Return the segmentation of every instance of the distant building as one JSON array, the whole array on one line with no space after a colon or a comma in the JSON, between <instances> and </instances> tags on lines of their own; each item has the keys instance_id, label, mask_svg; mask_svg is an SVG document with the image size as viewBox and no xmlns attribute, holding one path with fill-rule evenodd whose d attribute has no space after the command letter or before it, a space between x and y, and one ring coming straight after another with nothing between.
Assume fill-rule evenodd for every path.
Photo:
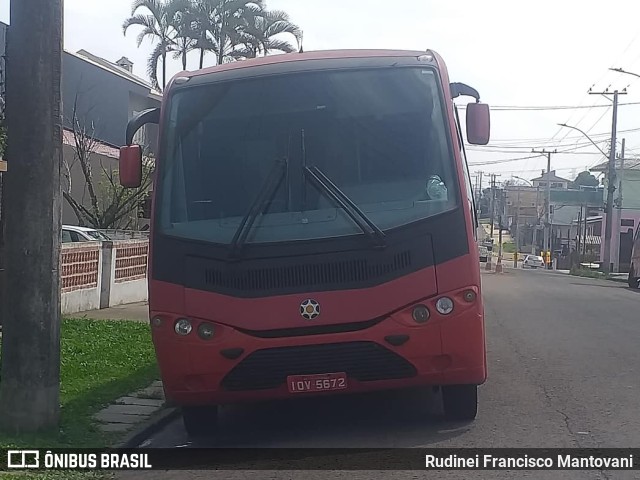
<instances>
[{"instance_id":1,"label":"distant building","mask_svg":"<svg viewBox=\"0 0 640 480\"><path fill-rule=\"evenodd\" d=\"M532 179L531 181L534 187L546 188L548 180L551 182L550 187L552 189L568 189L571 182L570 180L557 176L555 170L551 170L550 175L543 170L541 176L537 178Z\"/></svg>"}]
</instances>

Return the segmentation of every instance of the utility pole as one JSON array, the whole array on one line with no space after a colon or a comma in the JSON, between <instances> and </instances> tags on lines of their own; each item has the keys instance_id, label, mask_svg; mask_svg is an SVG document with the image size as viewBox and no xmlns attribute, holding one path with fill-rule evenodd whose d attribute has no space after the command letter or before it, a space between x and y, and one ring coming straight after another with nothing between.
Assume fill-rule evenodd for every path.
<instances>
[{"instance_id":1,"label":"utility pole","mask_svg":"<svg viewBox=\"0 0 640 480\"><path fill-rule=\"evenodd\" d=\"M62 146L61 81L62 43L62 0L18 0L10 3L11 25L9 31L7 65L6 118L9 132L7 158L8 166L3 199L6 203L6 236L5 299L11 299L2 303L3 327L0 396L0 427L8 433L19 434L57 427L59 418L60 320L60 293L59 278L61 203L60 175Z\"/></svg>"},{"instance_id":2,"label":"utility pole","mask_svg":"<svg viewBox=\"0 0 640 480\"><path fill-rule=\"evenodd\" d=\"M536 254L537 244L537 235L539 223L538 208L539 210L539 185L537 185L536 188L536 200L535 204L536 220L536 224L534 225L533 236L532 249L531 253L534 255Z\"/></svg>"},{"instance_id":3,"label":"utility pole","mask_svg":"<svg viewBox=\"0 0 640 480\"><path fill-rule=\"evenodd\" d=\"M501 174L491 174L491 191L492 195L491 200L491 214L490 218L491 228L491 237L493 240L494 232L495 211L496 195L496 178Z\"/></svg>"},{"instance_id":4,"label":"utility pole","mask_svg":"<svg viewBox=\"0 0 640 480\"><path fill-rule=\"evenodd\" d=\"M626 94L626 91L620 92L616 89L613 93L613 107L611 141L611 146L609 154L608 171L608 179L607 198L605 208L605 234L604 249L602 263L603 272L608 275L611 271L611 240L612 234L614 193L616 188L615 183L615 170L617 131L618 98L620 94ZM612 94L608 90L603 92L595 92L591 91L588 93L606 96ZM619 226L616 230L619 237Z\"/></svg>"},{"instance_id":5,"label":"utility pole","mask_svg":"<svg viewBox=\"0 0 640 480\"><path fill-rule=\"evenodd\" d=\"M482 198L482 187L483 173L481 170L479 173L479 184L478 203L477 201L478 209L478 217L479 217L481 212L480 205Z\"/></svg>"},{"instance_id":6,"label":"utility pole","mask_svg":"<svg viewBox=\"0 0 640 480\"><path fill-rule=\"evenodd\" d=\"M551 156L553 153L557 153L557 150L551 151L547 151L546 149L538 150L532 149L532 153L539 153L547 156L547 166L546 197L545 220L544 243L544 250L550 253L551 247L550 214L551 206L550 202L551 178Z\"/></svg>"},{"instance_id":7,"label":"utility pole","mask_svg":"<svg viewBox=\"0 0 640 480\"><path fill-rule=\"evenodd\" d=\"M581 254L582 227L583 215L583 210L582 205L578 214L577 231L577 243L575 251L576 251L576 255L578 264L577 267L579 267L581 262L580 258ZM570 267L574 267L573 263ZM586 217L586 211L584 216Z\"/></svg>"},{"instance_id":8,"label":"utility pole","mask_svg":"<svg viewBox=\"0 0 640 480\"><path fill-rule=\"evenodd\" d=\"M618 182L618 192L616 203L616 216L615 229L613 233L613 269L614 273L619 273L620 269L620 229L623 212L622 211L623 204L622 189L622 184L624 176L624 170L625 140L623 137L620 156L620 168L618 176L617 174Z\"/></svg>"},{"instance_id":9,"label":"utility pole","mask_svg":"<svg viewBox=\"0 0 640 480\"><path fill-rule=\"evenodd\" d=\"M519 221L520 199L520 187L515 187L518 188L517 197L517 204L515 216L515 221L516 225L515 232L515 243L516 251L514 255L514 268L518 268L517 267L519 248Z\"/></svg>"},{"instance_id":10,"label":"utility pole","mask_svg":"<svg viewBox=\"0 0 640 480\"><path fill-rule=\"evenodd\" d=\"M582 249L582 261L584 262L586 257L587 245L587 231L588 223L587 223L589 207L588 208L588 203L589 202L585 201L584 208L585 212L584 217L584 229L583 240L584 238Z\"/></svg>"}]
</instances>

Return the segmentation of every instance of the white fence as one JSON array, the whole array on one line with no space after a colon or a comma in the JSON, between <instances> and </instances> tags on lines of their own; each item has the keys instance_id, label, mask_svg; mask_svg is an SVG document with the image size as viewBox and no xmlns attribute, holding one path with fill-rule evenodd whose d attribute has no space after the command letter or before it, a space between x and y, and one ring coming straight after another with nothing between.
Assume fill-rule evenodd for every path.
<instances>
[{"instance_id":1,"label":"white fence","mask_svg":"<svg viewBox=\"0 0 640 480\"><path fill-rule=\"evenodd\" d=\"M109 242L62 243L61 256L61 306L63 315L83 311L110 307L127 303L146 301L148 293L147 286L147 268L148 240L120 240Z\"/></svg>"}]
</instances>

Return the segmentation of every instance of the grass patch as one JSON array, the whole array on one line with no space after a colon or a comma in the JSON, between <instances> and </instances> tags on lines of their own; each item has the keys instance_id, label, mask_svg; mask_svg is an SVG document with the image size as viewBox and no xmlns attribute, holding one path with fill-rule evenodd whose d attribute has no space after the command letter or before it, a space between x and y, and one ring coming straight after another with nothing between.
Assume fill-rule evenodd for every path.
<instances>
[{"instance_id":1,"label":"grass patch","mask_svg":"<svg viewBox=\"0 0 640 480\"><path fill-rule=\"evenodd\" d=\"M611 277L597 270L588 269L584 268L579 268L573 267L570 271L571 275L582 277L600 279L608 279Z\"/></svg>"},{"instance_id":2,"label":"grass patch","mask_svg":"<svg viewBox=\"0 0 640 480\"><path fill-rule=\"evenodd\" d=\"M503 253L516 253L516 247L515 243L511 242L504 242L502 246L503 247L502 249Z\"/></svg>"},{"instance_id":3,"label":"grass patch","mask_svg":"<svg viewBox=\"0 0 640 480\"><path fill-rule=\"evenodd\" d=\"M0 448L15 447L31 447L48 448L71 447L97 448L109 445L116 441L119 433L102 433L96 426L92 418L94 414L118 398L148 385L159 377L148 324L128 321L110 321L83 319L63 319L61 327L61 419L59 429L38 434L11 436L0 433ZM33 474L30 479L51 478L55 477ZM69 478L70 472L61 472Z\"/></svg>"}]
</instances>

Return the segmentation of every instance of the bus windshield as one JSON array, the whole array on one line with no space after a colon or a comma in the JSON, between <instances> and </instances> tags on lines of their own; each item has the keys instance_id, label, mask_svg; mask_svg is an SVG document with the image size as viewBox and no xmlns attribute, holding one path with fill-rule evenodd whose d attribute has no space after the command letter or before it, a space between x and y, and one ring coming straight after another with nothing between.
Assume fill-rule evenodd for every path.
<instances>
[{"instance_id":1,"label":"bus windshield","mask_svg":"<svg viewBox=\"0 0 640 480\"><path fill-rule=\"evenodd\" d=\"M309 168L318 168L382 231L447 211L457 206L458 189L441 88L434 70L427 68L406 68L329 71L271 76L182 88L170 97L158 186L157 219L160 233L168 235L229 245L243 219L268 180L275 163L284 162L284 170L246 238L247 243L292 241L362 234L362 230L338 203L309 180L305 172Z\"/></svg>"}]
</instances>

